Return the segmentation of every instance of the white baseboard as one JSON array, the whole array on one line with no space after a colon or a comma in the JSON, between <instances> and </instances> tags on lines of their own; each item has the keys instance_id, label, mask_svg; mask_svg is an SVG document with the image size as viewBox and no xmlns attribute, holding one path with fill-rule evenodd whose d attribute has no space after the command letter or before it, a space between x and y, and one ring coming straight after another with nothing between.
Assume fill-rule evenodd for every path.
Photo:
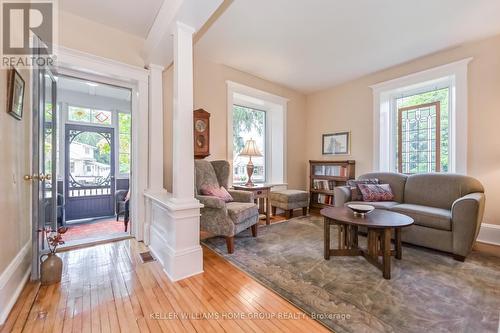
<instances>
[{"instance_id":1,"label":"white baseboard","mask_svg":"<svg viewBox=\"0 0 500 333\"><path fill-rule=\"evenodd\" d=\"M31 241L26 244L2 273L0 276L0 325L3 325L13 307L22 291L30 275L31 269Z\"/></svg>"},{"instance_id":2,"label":"white baseboard","mask_svg":"<svg viewBox=\"0 0 500 333\"><path fill-rule=\"evenodd\" d=\"M498 225L483 223L481 226L477 241L488 244L500 246L500 225Z\"/></svg>"}]
</instances>

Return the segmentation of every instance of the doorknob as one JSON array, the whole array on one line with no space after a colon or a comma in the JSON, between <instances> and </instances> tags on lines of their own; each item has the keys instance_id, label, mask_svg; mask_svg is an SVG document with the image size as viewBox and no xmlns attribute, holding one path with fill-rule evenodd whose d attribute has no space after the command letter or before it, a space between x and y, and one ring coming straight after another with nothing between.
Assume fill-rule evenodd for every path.
<instances>
[{"instance_id":1,"label":"doorknob","mask_svg":"<svg viewBox=\"0 0 500 333\"><path fill-rule=\"evenodd\" d=\"M27 181L38 180L39 178L40 177L36 174L32 174L34 175L26 175L23 177L25 181Z\"/></svg>"}]
</instances>

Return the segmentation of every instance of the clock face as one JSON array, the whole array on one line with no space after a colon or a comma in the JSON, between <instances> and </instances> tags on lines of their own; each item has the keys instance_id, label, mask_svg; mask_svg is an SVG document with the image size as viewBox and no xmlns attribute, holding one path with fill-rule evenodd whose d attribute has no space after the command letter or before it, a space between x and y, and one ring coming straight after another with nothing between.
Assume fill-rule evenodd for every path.
<instances>
[{"instance_id":1,"label":"clock face","mask_svg":"<svg viewBox=\"0 0 500 333\"><path fill-rule=\"evenodd\" d=\"M199 120L196 120L195 125L196 131L200 132L204 132L206 130L207 126L206 121L201 119L197 119Z\"/></svg>"}]
</instances>

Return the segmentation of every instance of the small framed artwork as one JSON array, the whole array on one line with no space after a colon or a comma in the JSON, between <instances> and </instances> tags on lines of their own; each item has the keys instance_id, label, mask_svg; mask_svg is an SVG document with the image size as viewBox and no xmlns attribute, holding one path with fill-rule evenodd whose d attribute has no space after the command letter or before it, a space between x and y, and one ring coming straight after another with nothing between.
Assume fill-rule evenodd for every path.
<instances>
[{"instance_id":1,"label":"small framed artwork","mask_svg":"<svg viewBox=\"0 0 500 333\"><path fill-rule=\"evenodd\" d=\"M346 155L350 154L350 132L338 132L340 133L327 134L323 134L322 139L322 155Z\"/></svg>"},{"instance_id":2,"label":"small framed artwork","mask_svg":"<svg viewBox=\"0 0 500 333\"><path fill-rule=\"evenodd\" d=\"M8 78L8 83L7 108L7 112L16 119L21 120L23 113L23 107L25 87L25 82L21 76L14 67L9 71Z\"/></svg>"}]
</instances>

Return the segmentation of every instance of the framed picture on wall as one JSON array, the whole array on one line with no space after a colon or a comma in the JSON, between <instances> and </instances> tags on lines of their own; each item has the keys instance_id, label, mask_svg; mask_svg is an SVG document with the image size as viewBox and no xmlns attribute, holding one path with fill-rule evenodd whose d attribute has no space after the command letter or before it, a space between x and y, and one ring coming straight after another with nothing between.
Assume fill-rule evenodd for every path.
<instances>
[{"instance_id":1,"label":"framed picture on wall","mask_svg":"<svg viewBox=\"0 0 500 333\"><path fill-rule=\"evenodd\" d=\"M338 132L340 133L323 134L322 139L322 155L346 155L350 154L350 132Z\"/></svg>"},{"instance_id":2,"label":"framed picture on wall","mask_svg":"<svg viewBox=\"0 0 500 333\"><path fill-rule=\"evenodd\" d=\"M21 120L23 113L23 106L25 87L25 82L21 76L15 68L9 69L8 80L8 85L7 93L8 91L7 100L7 112L16 119Z\"/></svg>"}]
</instances>

